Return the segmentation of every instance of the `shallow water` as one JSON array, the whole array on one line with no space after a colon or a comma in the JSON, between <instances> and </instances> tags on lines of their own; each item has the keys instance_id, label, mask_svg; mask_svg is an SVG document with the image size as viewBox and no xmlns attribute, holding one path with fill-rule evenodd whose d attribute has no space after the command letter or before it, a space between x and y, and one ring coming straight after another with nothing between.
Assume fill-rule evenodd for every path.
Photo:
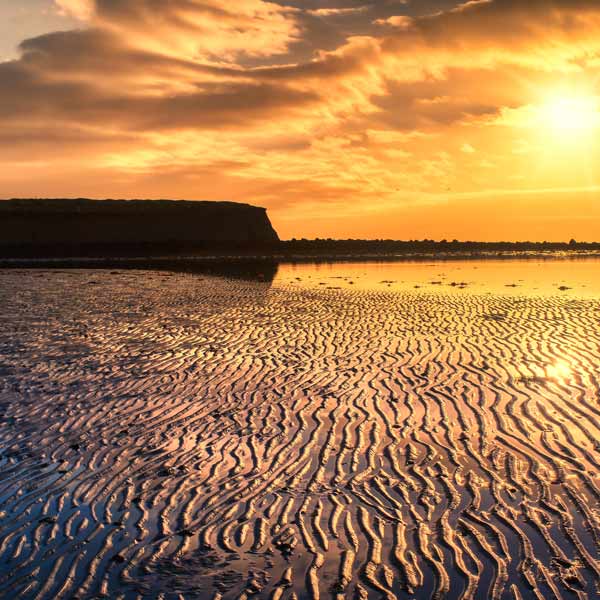
<instances>
[{"instance_id":1,"label":"shallow water","mask_svg":"<svg viewBox=\"0 0 600 600\"><path fill-rule=\"evenodd\" d=\"M340 287L345 289L405 291L415 289L431 291L525 295L551 295L563 293L591 298L600 298L600 257L575 259L504 259L488 260L472 259L433 261L421 260L417 261L325 263L289 263L279 265L275 281L279 283L306 286L317 286Z\"/></svg>"},{"instance_id":2,"label":"shallow water","mask_svg":"<svg viewBox=\"0 0 600 600\"><path fill-rule=\"evenodd\" d=\"M288 266L281 265L273 282L150 271L0 271L0 597L51 598L569 598L599 598L600 484L600 295L591 290L592 261L506 268L507 262L489 264ZM505 288L506 283L534 281L545 289ZM426 284L435 270L443 284ZM449 285L455 279L470 282L464 289Z\"/></svg>"}]
</instances>

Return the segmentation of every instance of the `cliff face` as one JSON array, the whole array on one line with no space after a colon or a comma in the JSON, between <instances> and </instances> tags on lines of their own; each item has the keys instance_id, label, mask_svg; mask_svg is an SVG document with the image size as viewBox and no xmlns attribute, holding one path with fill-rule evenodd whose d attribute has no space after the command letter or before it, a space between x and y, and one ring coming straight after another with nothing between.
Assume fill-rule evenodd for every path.
<instances>
[{"instance_id":1,"label":"cliff face","mask_svg":"<svg viewBox=\"0 0 600 600\"><path fill-rule=\"evenodd\" d=\"M275 242L279 239L268 217L264 208L229 202L179 201L157 200L90 200L86 199L66 200L50 199L36 200L10 200L0 201L0 248L43 246L81 247L87 245L174 245L184 246L220 244L255 244Z\"/></svg>"}]
</instances>

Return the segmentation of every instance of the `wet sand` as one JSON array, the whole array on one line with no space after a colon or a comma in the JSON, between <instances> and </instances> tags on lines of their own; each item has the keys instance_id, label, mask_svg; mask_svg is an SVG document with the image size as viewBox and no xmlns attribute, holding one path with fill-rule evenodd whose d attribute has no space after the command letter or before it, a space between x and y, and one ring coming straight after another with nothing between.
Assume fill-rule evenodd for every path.
<instances>
[{"instance_id":1,"label":"wet sand","mask_svg":"<svg viewBox=\"0 0 600 600\"><path fill-rule=\"evenodd\" d=\"M411 277L405 287L358 284L340 266L340 274L316 277L281 270L272 284L207 276L137 271L0 271L0 597L34 598L475 598L598 598L600 594L600 298L570 290L483 289L436 284L415 288Z\"/></svg>"}]
</instances>

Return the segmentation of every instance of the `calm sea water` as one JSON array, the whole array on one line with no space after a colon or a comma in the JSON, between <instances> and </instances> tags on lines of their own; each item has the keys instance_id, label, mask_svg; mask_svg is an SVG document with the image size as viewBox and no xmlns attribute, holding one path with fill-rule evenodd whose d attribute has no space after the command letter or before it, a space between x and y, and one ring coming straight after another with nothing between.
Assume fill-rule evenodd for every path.
<instances>
[{"instance_id":1,"label":"calm sea water","mask_svg":"<svg viewBox=\"0 0 600 600\"><path fill-rule=\"evenodd\" d=\"M274 284L287 284L300 286L337 287L367 290L405 290L414 289L460 293L479 293L537 295L567 294L575 296L600 297L600 258L595 257L586 259L471 260L400 262L319 263L299 264L279 264Z\"/></svg>"}]
</instances>

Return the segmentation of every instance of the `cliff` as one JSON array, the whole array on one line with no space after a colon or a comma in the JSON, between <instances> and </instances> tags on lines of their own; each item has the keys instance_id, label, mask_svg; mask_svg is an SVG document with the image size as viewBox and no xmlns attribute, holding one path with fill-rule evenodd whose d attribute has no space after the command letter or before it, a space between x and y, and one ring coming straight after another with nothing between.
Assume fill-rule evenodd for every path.
<instances>
[{"instance_id":1,"label":"cliff","mask_svg":"<svg viewBox=\"0 0 600 600\"><path fill-rule=\"evenodd\" d=\"M0 253L4 255L30 255L35 248L43 250L46 255L56 252L62 255L66 250L80 251L94 247L106 249L110 247L117 248L173 249L260 245L279 241L278 236L271 224L264 208L230 202L180 201L159 200L15 199L0 201Z\"/></svg>"}]
</instances>

